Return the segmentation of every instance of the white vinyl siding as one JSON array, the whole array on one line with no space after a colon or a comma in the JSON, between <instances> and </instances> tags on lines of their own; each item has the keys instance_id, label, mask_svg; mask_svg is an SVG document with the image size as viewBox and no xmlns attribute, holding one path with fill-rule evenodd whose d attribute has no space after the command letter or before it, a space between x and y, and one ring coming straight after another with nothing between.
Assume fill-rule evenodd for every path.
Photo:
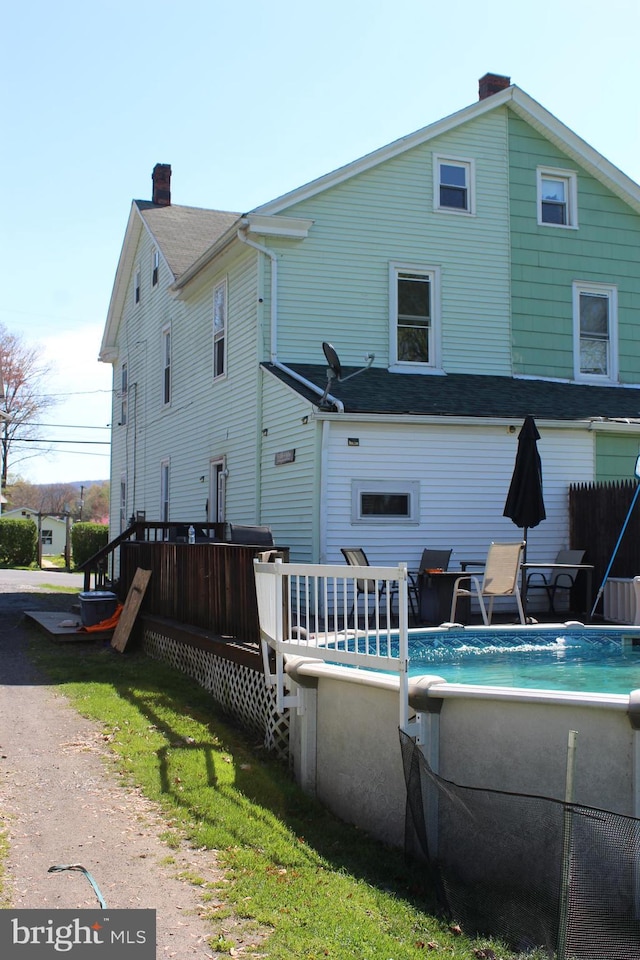
<instances>
[{"instance_id":1,"label":"white vinyl siding","mask_svg":"<svg viewBox=\"0 0 640 960\"><path fill-rule=\"evenodd\" d=\"M516 456L518 429L511 434L505 426L464 426L392 423L333 423L326 446L322 517L326 524L323 561L341 562L340 547L354 545L364 547L371 563L394 564L403 561L414 570L425 547L454 549L450 568L455 569L463 559L484 559L491 540L510 542L522 539L522 531L502 514ZM528 558L532 561L547 559L569 543L567 492L569 483L591 482L594 475L594 436L586 430L543 429L538 446L541 454L547 519L529 533ZM353 478L387 481L392 488L398 477L419 487L418 524L404 525L397 535L381 523L352 522L352 482ZM358 447L348 444L349 437L359 439Z\"/></svg>"}]
</instances>

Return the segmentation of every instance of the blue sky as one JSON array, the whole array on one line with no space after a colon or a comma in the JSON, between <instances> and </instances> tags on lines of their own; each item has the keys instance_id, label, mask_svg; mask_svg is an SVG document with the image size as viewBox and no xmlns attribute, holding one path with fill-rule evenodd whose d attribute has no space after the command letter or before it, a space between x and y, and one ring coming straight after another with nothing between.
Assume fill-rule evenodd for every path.
<instances>
[{"instance_id":1,"label":"blue sky","mask_svg":"<svg viewBox=\"0 0 640 960\"><path fill-rule=\"evenodd\" d=\"M279 0L181 0L105 0L100 4L79 0L36 0L4 7L0 80L2 120L0 250L4 271L0 304L0 324L41 348L53 369L46 390L58 400L41 433L46 440L107 440L110 417L111 368L96 361L131 200L151 198L151 172L156 161L173 165L172 195L174 203L244 212L476 101L479 79L485 72L503 73L633 179L640 182L639 59L640 7L636 0L521 0L517 3L460 0L454 5L415 0L326 0L321 5ZM52 454L38 453L14 466L15 472L36 483L108 478L108 448L56 443Z\"/></svg>"}]
</instances>

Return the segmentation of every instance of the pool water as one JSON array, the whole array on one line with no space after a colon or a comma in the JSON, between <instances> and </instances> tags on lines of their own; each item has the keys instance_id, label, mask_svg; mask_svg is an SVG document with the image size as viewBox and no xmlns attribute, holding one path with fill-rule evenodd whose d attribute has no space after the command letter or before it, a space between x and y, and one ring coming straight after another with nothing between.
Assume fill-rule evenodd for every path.
<instances>
[{"instance_id":1,"label":"pool water","mask_svg":"<svg viewBox=\"0 0 640 960\"><path fill-rule=\"evenodd\" d=\"M427 631L410 634L410 677L434 673L449 682L469 684L628 695L630 691L640 687L640 632L621 629L604 630L567 630L557 627L552 630L530 630L490 633L479 631Z\"/></svg>"}]
</instances>

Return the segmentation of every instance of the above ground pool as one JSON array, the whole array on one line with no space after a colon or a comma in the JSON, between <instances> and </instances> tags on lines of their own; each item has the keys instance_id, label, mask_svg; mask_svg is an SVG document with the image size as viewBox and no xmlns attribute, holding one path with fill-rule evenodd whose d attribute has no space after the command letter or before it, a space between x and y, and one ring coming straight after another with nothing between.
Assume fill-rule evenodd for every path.
<instances>
[{"instance_id":1,"label":"above ground pool","mask_svg":"<svg viewBox=\"0 0 640 960\"><path fill-rule=\"evenodd\" d=\"M449 682L467 684L615 694L628 694L631 690L640 689L640 630L636 628L579 627L572 625L554 625L549 627L428 629L423 631L409 631L410 677L434 673Z\"/></svg>"}]
</instances>

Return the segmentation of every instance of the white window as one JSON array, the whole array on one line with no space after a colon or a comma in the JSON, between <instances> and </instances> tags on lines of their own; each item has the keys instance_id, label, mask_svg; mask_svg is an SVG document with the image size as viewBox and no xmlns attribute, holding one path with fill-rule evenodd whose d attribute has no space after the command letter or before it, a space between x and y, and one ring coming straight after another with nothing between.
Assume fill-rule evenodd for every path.
<instances>
[{"instance_id":1,"label":"white window","mask_svg":"<svg viewBox=\"0 0 640 960\"><path fill-rule=\"evenodd\" d=\"M160 493L160 516L162 522L169 522L169 492L170 470L170 461L167 459L161 462Z\"/></svg>"},{"instance_id":2,"label":"white window","mask_svg":"<svg viewBox=\"0 0 640 960\"><path fill-rule=\"evenodd\" d=\"M617 290L615 286L585 282L574 282L573 289L574 361L575 379L590 379L618 381L617 333Z\"/></svg>"},{"instance_id":3,"label":"white window","mask_svg":"<svg viewBox=\"0 0 640 960\"><path fill-rule=\"evenodd\" d=\"M434 209L469 214L475 214L475 177L474 162L470 160L435 155L434 160Z\"/></svg>"},{"instance_id":4,"label":"white window","mask_svg":"<svg viewBox=\"0 0 640 960\"><path fill-rule=\"evenodd\" d=\"M166 327L162 332L163 379L162 393L163 401L163 405L169 405L171 401L171 331L170 327Z\"/></svg>"},{"instance_id":5,"label":"white window","mask_svg":"<svg viewBox=\"0 0 640 960\"><path fill-rule=\"evenodd\" d=\"M214 289L213 300L213 377L217 378L225 375L226 361L226 339L227 317L227 285L226 280L217 285Z\"/></svg>"},{"instance_id":6,"label":"white window","mask_svg":"<svg viewBox=\"0 0 640 960\"><path fill-rule=\"evenodd\" d=\"M440 367L439 290L439 272L436 268L416 267L394 263L390 267L390 289L391 365L416 370L436 368Z\"/></svg>"},{"instance_id":7,"label":"white window","mask_svg":"<svg viewBox=\"0 0 640 960\"><path fill-rule=\"evenodd\" d=\"M120 534L127 528L126 517L127 500L126 493L126 477L122 475L120 482L120 502L119 506Z\"/></svg>"},{"instance_id":8,"label":"white window","mask_svg":"<svg viewBox=\"0 0 640 960\"><path fill-rule=\"evenodd\" d=\"M121 408L119 425L127 425L128 407L128 375L127 364L125 361L121 367Z\"/></svg>"},{"instance_id":9,"label":"white window","mask_svg":"<svg viewBox=\"0 0 640 960\"><path fill-rule=\"evenodd\" d=\"M551 168L544 168L540 167L537 171L537 210L538 224L542 225L574 228L578 227L577 190L577 176L575 172Z\"/></svg>"},{"instance_id":10,"label":"white window","mask_svg":"<svg viewBox=\"0 0 640 960\"><path fill-rule=\"evenodd\" d=\"M134 305L140 303L141 297L141 272L140 267L137 267L134 276Z\"/></svg>"},{"instance_id":11,"label":"white window","mask_svg":"<svg viewBox=\"0 0 640 960\"><path fill-rule=\"evenodd\" d=\"M42 528L41 535L41 541L43 546L48 545L49 546L53 544L53 529Z\"/></svg>"},{"instance_id":12,"label":"white window","mask_svg":"<svg viewBox=\"0 0 640 960\"><path fill-rule=\"evenodd\" d=\"M152 287L158 286L159 280L159 273L160 257L158 248L154 248L152 252L152 274L151 278L152 282Z\"/></svg>"},{"instance_id":13,"label":"white window","mask_svg":"<svg viewBox=\"0 0 640 960\"><path fill-rule=\"evenodd\" d=\"M351 519L352 523L365 524L409 524L418 522L419 496L419 481L378 480L352 480L352 504Z\"/></svg>"}]
</instances>

